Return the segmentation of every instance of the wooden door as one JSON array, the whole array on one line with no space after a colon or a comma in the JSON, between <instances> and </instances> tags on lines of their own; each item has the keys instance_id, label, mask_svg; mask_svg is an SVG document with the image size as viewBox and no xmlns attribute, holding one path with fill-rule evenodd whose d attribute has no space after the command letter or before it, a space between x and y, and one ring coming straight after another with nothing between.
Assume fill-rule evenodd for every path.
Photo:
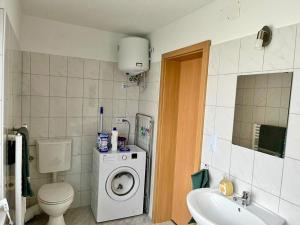
<instances>
[{"instance_id":1,"label":"wooden door","mask_svg":"<svg viewBox=\"0 0 300 225\"><path fill-rule=\"evenodd\" d=\"M156 159L153 218L153 223L161 223L170 220L172 220L179 225L186 225L190 218L186 203L186 195L191 189L191 175L200 169L204 113L208 60L210 41L206 41L195 45L164 54L162 58L162 70L160 94L158 128Z\"/></svg>"},{"instance_id":2,"label":"wooden door","mask_svg":"<svg viewBox=\"0 0 300 225\"><path fill-rule=\"evenodd\" d=\"M186 204L186 198L187 194L191 189L191 175L194 171L195 166L200 166L195 164L195 153L199 151L197 144L196 137L198 126L197 122L198 120L198 112L199 90L201 82L201 57L198 58L185 60L180 63L180 81L179 85L178 108L177 129L176 144L176 150L174 174L172 210L172 220L179 225L185 225L191 217Z\"/></svg>"}]
</instances>

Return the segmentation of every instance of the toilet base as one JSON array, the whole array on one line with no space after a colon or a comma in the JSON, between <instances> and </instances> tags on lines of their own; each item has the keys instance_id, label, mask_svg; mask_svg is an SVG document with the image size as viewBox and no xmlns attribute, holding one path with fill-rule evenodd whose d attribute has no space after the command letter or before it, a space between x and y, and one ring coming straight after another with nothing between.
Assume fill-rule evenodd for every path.
<instances>
[{"instance_id":1,"label":"toilet base","mask_svg":"<svg viewBox=\"0 0 300 225\"><path fill-rule=\"evenodd\" d=\"M66 223L65 223L63 215L57 217L49 216L49 220L47 224L48 225L66 225Z\"/></svg>"}]
</instances>

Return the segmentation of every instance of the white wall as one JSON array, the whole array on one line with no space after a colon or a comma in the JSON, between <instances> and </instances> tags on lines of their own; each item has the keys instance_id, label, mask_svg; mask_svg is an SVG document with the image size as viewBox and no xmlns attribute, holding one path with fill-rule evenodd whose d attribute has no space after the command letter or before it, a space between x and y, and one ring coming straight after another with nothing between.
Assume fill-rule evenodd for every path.
<instances>
[{"instance_id":1,"label":"white wall","mask_svg":"<svg viewBox=\"0 0 300 225\"><path fill-rule=\"evenodd\" d=\"M0 6L1 8L5 8L5 10L10 20L12 27L15 32L18 39L19 39L20 35L20 28L21 14L22 16L21 9L20 0L1 0L0 2Z\"/></svg>"},{"instance_id":2,"label":"white wall","mask_svg":"<svg viewBox=\"0 0 300 225\"><path fill-rule=\"evenodd\" d=\"M120 38L124 36L124 34L109 32L86 27L68 24L50 20L24 15L22 18L21 41L21 46L22 50L36 52L68 56L87 58L108 61L117 61L117 44Z\"/></svg>"},{"instance_id":3,"label":"white wall","mask_svg":"<svg viewBox=\"0 0 300 225\"><path fill-rule=\"evenodd\" d=\"M159 61L162 53L203 41L208 39L212 40L213 44L220 43L229 40L245 36L256 32L264 25L270 25L277 27L293 24L300 22L300 4L299 0L240 0L241 4L240 15L236 19L230 20L225 19L229 16L237 17L238 11L231 10L236 6L229 4L229 7L224 7L225 3L235 2L235 0L214 0L213 2L198 10L162 28L157 30L149 35L151 41L151 45L155 48L154 53L152 56L153 61Z\"/></svg>"}]
</instances>

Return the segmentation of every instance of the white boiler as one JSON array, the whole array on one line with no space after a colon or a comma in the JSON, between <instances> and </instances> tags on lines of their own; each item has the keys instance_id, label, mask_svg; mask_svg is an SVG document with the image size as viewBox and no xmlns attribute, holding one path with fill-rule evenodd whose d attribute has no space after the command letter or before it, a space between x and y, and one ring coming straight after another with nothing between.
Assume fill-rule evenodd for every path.
<instances>
[{"instance_id":1,"label":"white boiler","mask_svg":"<svg viewBox=\"0 0 300 225\"><path fill-rule=\"evenodd\" d=\"M146 39L138 37L126 37L122 39L121 39L119 43L118 56L118 66L119 70L131 76L137 75L145 72L149 70L149 41Z\"/></svg>"}]
</instances>

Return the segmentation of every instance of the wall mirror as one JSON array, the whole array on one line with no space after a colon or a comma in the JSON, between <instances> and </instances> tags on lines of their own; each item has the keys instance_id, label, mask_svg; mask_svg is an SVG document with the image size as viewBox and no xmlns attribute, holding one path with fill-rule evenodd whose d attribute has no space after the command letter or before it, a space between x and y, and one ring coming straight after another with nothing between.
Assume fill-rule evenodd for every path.
<instances>
[{"instance_id":1,"label":"wall mirror","mask_svg":"<svg viewBox=\"0 0 300 225\"><path fill-rule=\"evenodd\" d=\"M275 156L283 158L284 156L290 101L290 96L292 84L292 73L275 73L277 74L243 75L237 77L237 83L234 123L233 132L233 144L258 151Z\"/></svg>"}]
</instances>

